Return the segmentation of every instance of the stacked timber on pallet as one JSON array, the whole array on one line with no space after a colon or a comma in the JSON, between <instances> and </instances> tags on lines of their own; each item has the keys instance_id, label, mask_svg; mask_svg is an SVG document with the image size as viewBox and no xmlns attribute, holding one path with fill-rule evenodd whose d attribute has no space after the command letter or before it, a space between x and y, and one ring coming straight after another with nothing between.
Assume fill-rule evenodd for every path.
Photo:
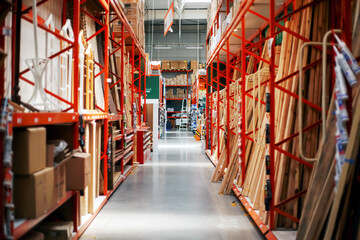
<instances>
[{"instance_id":1,"label":"stacked timber on pallet","mask_svg":"<svg viewBox=\"0 0 360 240\"><path fill-rule=\"evenodd\" d=\"M265 210L264 198L264 189L266 178L265 156L268 150L265 141L265 129L270 120L265 112L265 105L260 104L251 97L245 96L246 133L253 131L250 137L257 143L249 140L245 141L246 148L245 155L246 172L245 181L241 182L240 171L236 177L238 186L242 188L242 194L248 197L254 209L260 211L259 216L268 224L268 214ZM281 141L298 133L298 121L303 121L303 126L308 126L320 120L320 112L309 107L304 107L303 119L298 119L297 99L287 93L276 88L275 93L275 144L282 151L287 152L294 156L299 157L299 138L295 137L288 141ZM311 164L301 164L276 149L275 154L275 191L273 198L275 205L308 188L313 168ZM313 41L321 41L328 28L328 2L323 1L295 14L289 21L285 22L285 27L302 36ZM213 152L216 157L217 149L220 148L220 156L218 160L218 164L211 181L218 181L223 178L220 193L227 193L233 183L233 172L239 168L232 166L239 160L237 151L238 145L237 137L229 135L230 147L230 153L229 163L226 162L226 143L224 139L224 131L220 130L220 143L217 142L217 131L213 131L213 143L216 147ZM276 78L275 82L299 70L298 53L303 41L284 31L281 44L277 43L275 51ZM245 90L265 103L266 84L257 89L253 87L269 79L269 65L263 62L259 62L256 73L251 65L254 60L251 56L247 71L248 75L245 82ZM305 98L320 107L321 85L321 64L305 72L304 85L302 90ZM306 156L315 157L318 153L320 139L319 134L320 128L316 127L304 133L304 151ZM242 79L238 79L239 73L234 72L233 79L238 81L230 85L230 95L236 94L234 100L230 100L230 130L233 126L237 134L238 109L237 102L241 95L235 86ZM215 112L220 111L220 126L226 126L226 89L213 94ZM299 218L304 204L304 197L300 197L280 206L280 210ZM290 92L297 94L299 90L299 83L298 74L288 78L277 85ZM303 66L321 59L321 51L313 48L304 50ZM297 224L280 215L276 215L276 227L297 228ZM262 58L269 59L266 41L263 46ZM296 1L296 9L311 2L310 0ZM220 108L217 110L217 102L220 98ZM215 117L212 121L216 123L217 119Z\"/></svg>"}]
</instances>

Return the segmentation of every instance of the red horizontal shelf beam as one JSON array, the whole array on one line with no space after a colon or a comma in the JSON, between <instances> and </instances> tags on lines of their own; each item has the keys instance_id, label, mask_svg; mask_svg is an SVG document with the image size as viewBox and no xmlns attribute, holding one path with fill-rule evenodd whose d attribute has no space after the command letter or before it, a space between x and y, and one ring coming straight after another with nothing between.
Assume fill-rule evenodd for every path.
<instances>
[{"instance_id":1,"label":"red horizontal shelf beam","mask_svg":"<svg viewBox=\"0 0 360 240\"><path fill-rule=\"evenodd\" d=\"M124 166L134 157L134 153L130 155L130 156L123 160L123 164Z\"/></svg>"},{"instance_id":2,"label":"red horizontal shelf beam","mask_svg":"<svg viewBox=\"0 0 360 240\"><path fill-rule=\"evenodd\" d=\"M132 145L126 149L123 155L124 156L128 153L133 149L133 145Z\"/></svg>"},{"instance_id":3,"label":"red horizontal shelf beam","mask_svg":"<svg viewBox=\"0 0 360 240\"><path fill-rule=\"evenodd\" d=\"M167 98L169 99L165 99L168 100L183 100L185 98Z\"/></svg>"},{"instance_id":4,"label":"red horizontal shelf beam","mask_svg":"<svg viewBox=\"0 0 360 240\"><path fill-rule=\"evenodd\" d=\"M170 116L166 117L169 118L188 118L186 117L182 117Z\"/></svg>"},{"instance_id":5,"label":"red horizontal shelf beam","mask_svg":"<svg viewBox=\"0 0 360 240\"><path fill-rule=\"evenodd\" d=\"M108 118L108 114L103 113L99 113L99 114L94 113L92 114L83 114L83 119L86 121L90 120L94 120L107 119Z\"/></svg>"},{"instance_id":6,"label":"red horizontal shelf beam","mask_svg":"<svg viewBox=\"0 0 360 240\"><path fill-rule=\"evenodd\" d=\"M166 85L166 87L189 87L193 85L191 85Z\"/></svg>"},{"instance_id":7,"label":"red horizontal shelf beam","mask_svg":"<svg viewBox=\"0 0 360 240\"><path fill-rule=\"evenodd\" d=\"M64 123L68 123L77 122L78 120L79 115L76 113L64 113L59 112L55 113L14 113L13 116L13 127L35 126L42 125L59 124Z\"/></svg>"}]
</instances>

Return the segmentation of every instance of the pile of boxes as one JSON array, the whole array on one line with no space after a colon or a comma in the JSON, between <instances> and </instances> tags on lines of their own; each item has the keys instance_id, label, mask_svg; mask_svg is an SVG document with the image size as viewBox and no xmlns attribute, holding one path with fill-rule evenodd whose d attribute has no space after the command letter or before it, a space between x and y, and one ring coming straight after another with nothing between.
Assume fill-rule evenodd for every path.
<instances>
[{"instance_id":1,"label":"pile of boxes","mask_svg":"<svg viewBox=\"0 0 360 240\"><path fill-rule=\"evenodd\" d=\"M163 60L161 65L161 69L164 70L187 70L188 68L188 62L186 61L179 61L171 60L173 61Z\"/></svg>"},{"instance_id":2,"label":"pile of boxes","mask_svg":"<svg viewBox=\"0 0 360 240\"><path fill-rule=\"evenodd\" d=\"M89 183L90 165L90 154L84 153L75 153L64 159L59 159L54 156L56 144L59 140L51 141L46 141L46 128L42 127L33 127L14 131L14 139L13 143L14 161L13 167L14 177L14 202L16 207L15 212L15 217L28 219L37 218L54 208L66 195L66 191L75 190L83 191Z\"/></svg>"},{"instance_id":3,"label":"pile of boxes","mask_svg":"<svg viewBox=\"0 0 360 240\"><path fill-rule=\"evenodd\" d=\"M213 19L215 18L217 10L218 9L220 0L212 0L210 7L208 8L207 17L207 25L208 27L207 32L211 31L211 26L212 28L212 34L210 39L209 40L209 44L207 44L207 61L221 39L228 26L229 26L240 7L241 0L234 0L233 3L232 7L230 9L228 14L226 16L226 4L222 5L219 13L218 24L213 24L212 26ZM218 28L216 27L219 26Z\"/></svg>"},{"instance_id":4,"label":"pile of boxes","mask_svg":"<svg viewBox=\"0 0 360 240\"><path fill-rule=\"evenodd\" d=\"M180 74L175 77L171 78L164 78L166 86L167 85L188 85L188 83L187 74Z\"/></svg>"},{"instance_id":5,"label":"pile of boxes","mask_svg":"<svg viewBox=\"0 0 360 240\"><path fill-rule=\"evenodd\" d=\"M173 88L175 89L170 89L166 91L166 98L169 99L179 98L183 99L181 98L185 98L187 97L186 94L186 89L178 88Z\"/></svg>"},{"instance_id":6,"label":"pile of boxes","mask_svg":"<svg viewBox=\"0 0 360 240\"><path fill-rule=\"evenodd\" d=\"M144 21L144 1L142 0L123 0L124 12L125 16L133 30L139 41L142 46L145 47L145 42ZM121 33L121 23L115 21L113 25L113 30L115 34L116 37L120 37L117 33Z\"/></svg>"},{"instance_id":7,"label":"pile of boxes","mask_svg":"<svg viewBox=\"0 0 360 240\"><path fill-rule=\"evenodd\" d=\"M188 70L188 62L186 61L172 61L165 60L161 61L161 69L164 70ZM197 61L190 61L189 63L191 71L192 70L196 70L197 69L202 68L206 65L204 64L199 64L199 62Z\"/></svg>"}]
</instances>

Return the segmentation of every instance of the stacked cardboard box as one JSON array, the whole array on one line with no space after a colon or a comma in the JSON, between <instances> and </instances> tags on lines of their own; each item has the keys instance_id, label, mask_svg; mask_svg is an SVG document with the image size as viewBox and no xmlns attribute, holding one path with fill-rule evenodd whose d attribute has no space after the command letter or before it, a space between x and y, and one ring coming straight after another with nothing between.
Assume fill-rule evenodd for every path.
<instances>
[{"instance_id":1,"label":"stacked cardboard box","mask_svg":"<svg viewBox=\"0 0 360 240\"><path fill-rule=\"evenodd\" d=\"M46 168L46 129L42 127L36 128L28 128L24 130L15 131L14 134L13 150L14 154L14 161L13 170L15 175L14 180L14 202L16 206L15 215L18 218L36 218L47 212L50 209L55 206L57 199L54 180L54 168Z\"/></svg>"},{"instance_id":2,"label":"stacked cardboard box","mask_svg":"<svg viewBox=\"0 0 360 240\"><path fill-rule=\"evenodd\" d=\"M124 12L127 19L135 34L139 40L140 43L144 48L145 44L144 21L144 4L143 0L125 0L123 1L124 5ZM119 28L121 26L118 24L114 26L114 30L116 32L120 32L122 31L115 30Z\"/></svg>"},{"instance_id":3,"label":"stacked cardboard box","mask_svg":"<svg viewBox=\"0 0 360 240\"><path fill-rule=\"evenodd\" d=\"M170 64L171 70L175 70L179 69L179 61L174 61L174 60L170 62Z\"/></svg>"},{"instance_id":4,"label":"stacked cardboard box","mask_svg":"<svg viewBox=\"0 0 360 240\"><path fill-rule=\"evenodd\" d=\"M186 91L187 93L186 89L178 88L174 88L176 89L170 89L166 91L166 98L170 99L175 98L186 98Z\"/></svg>"},{"instance_id":5,"label":"stacked cardboard box","mask_svg":"<svg viewBox=\"0 0 360 240\"><path fill-rule=\"evenodd\" d=\"M187 61L179 61L179 67L178 65L179 69L183 70L187 70L188 69L187 65Z\"/></svg>"},{"instance_id":6,"label":"stacked cardboard box","mask_svg":"<svg viewBox=\"0 0 360 240\"><path fill-rule=\"evenodd\" d=\"M233 1L233 5L230 9L229 13L227 16L225 10L226 4L223 4L221 8L219 13L218 24L216 24L212 25L213 19L215 18L217 9L218 9L219 4L219 0L212 0L210 7L208 9L207 19L208 33L211 29L210 28L212 27L212 34L209 40L209 45L208 43L206 51L207 53L207 60L208 60L212 53L214 49L215 49L221 38L223 33L227 31L226 30L228 26L233 20L234 16L236 15L238 11L240 6L241 0L235 0ZM219 26L218 28L216 27Z\"/></svg>"},{"instance_id":7,"label":"stacked cardboard box","mask_svg":"<svg viewBox=\"0 0 360 240\"><path fill-rule=\"evenodd\" d=\"M207 64L199 64L199 69L205 69L207 67L205 65Z\"/></svg>"},{"instance_id":8,"label":"stacked cardboard box","mask_svg":"<svg viewBox=\"0 0 360 240\"><path fill-rule=\"evenodd\" d=\"M198 66L198 61L190 61L190 69L192 70L196 70Z\"/></svg>"},{"instance_id":9,"label":"stacked cardboard box","mask_svg":"<svg viewBox=\"0 0 360 240\"><path fill-rule=\"evenodd\" d=\"M161 63L161 69L163 70L167 70L171 69L170 61L163 60Z\"/></svg>"},{"instance_id":10,"label":"stacked cardboard box","mask_svg":"<svg viewBox=\"0 0 360 240\"><path fill-rule=\"evenodd\" d=\"M44 234L44 238L45 240L49 239L56 240L66 240L71 239L74 229L73 227L74 225L72 221L63 222L59 221L55 222L43 222L34 228L38 231Z\"/></svg>"},{"instance_id":11,"label":"stacked cardboard box","mask_svg":"<svg viewBox=\"0 0 360 240\"><path fill-rule=\"evenodd\" d=\"M174 98L173 89L170 89L166 91L166 98L170 99L168 98Z\"/></svg>"},{"instance_id":12,"label":"stacked cardboard box","mask_svg":"<svg viewBox=\"0 0 360 240\"><path fill-rule=\"evenodd\" d=\"M165 78L165 81L166 85L187 85L188 83L187 79L187 75L185 74L180 74L175 77L171 78Z\"/></svg>"},{"instance_id":13,"label":"stacked cardboard box","mask_svg":"<svg viewBox=\"0 0 360 240\"><path fill-rule=\"evenodd\" d=\"M54 150L60 140L49 141L47 146L46 136L48 135L44 127L34 127L32 128L21 129L15 131L13 144L14 160L13 170L15 175L14 180L14 202L16 206L15 215L16 218L28 218L26 219L36 218L46 213L58 204L66 195L66 190L84 190L88 183L88 176L89 172L85 162L89 160L90 155L85 153L75 153L73 157L69 156L64 158L54 157ZM63 156L60 152L58 155Z\"/></svg>"}]
</instances>

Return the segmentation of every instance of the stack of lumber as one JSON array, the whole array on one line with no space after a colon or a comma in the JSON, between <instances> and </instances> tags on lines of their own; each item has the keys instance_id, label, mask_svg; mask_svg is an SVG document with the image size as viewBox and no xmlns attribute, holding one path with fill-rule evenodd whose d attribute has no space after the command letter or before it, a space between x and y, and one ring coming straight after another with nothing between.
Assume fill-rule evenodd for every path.
<instances>
[{"instance_id":1,"label":"stack of lumber","mask_svg":"<svg viewBox=\"0 0 360 240\"><path fill-rule=\"evenodd\" d=\"M359 174L359 163L357 154L359 147L359 117L360 113L359 104L359 83L352 90L353 99L352 104L353 120L350 133L350 138L346 149L345 158L355 160L354 164L345 163L341 175L338 189L335 194L334 184L335 170L334 160L335 152L335 147L330 148L327 146L335 146L336 142L335 134L336 124L335 114L331 114L335 108L333 100L330 105L326 125L326 133L327 137L321 148L319 159L313 172L307 195L312 197L306 198L297 234L297 239L359 239L359 227L352 223L358 222L359 201L358 192L359 187L357 177ZM358 19L355 18L356 21L353 38L353 55L356 57L360 55L360 48L358 43L360 39L359 31L360 27ZM360 9L359 3L356 11Z\"/></svg>"},{"instance_id":2,"label":"stack of lumber","mask_svg":"<svg viewBox=\"0 0 360 240\"><path fill-rule=\"evenodd\" d=\"M246 174L244 183L239 181L241 177L239 172L237 179L237 185L242 188L242 194L249 198L255 210L260 210L260 217L268 224L268 214L265 210L264 197L264 189L266 177L265 170L265 157L267 150L265 143L265 129L270 120L265 112L265 105L259 103L251 97L245 96L246 133L255 130L250 136L256 143L247 139L244 143L246 147L245 156ZM311 165L304 165L275 150L275 185L271 188L276 190L273 197L275 205L308 188L312 170ZM320 120L320 113L316 110L309 107L304 107L303 119L298 119L297 102L296 98L276 88L275 93L275 144L298 132L298 120L303 121L304 128ZM328 2L323 1L296 14L288 21L284 23L286 27L312 41L321 41L328 28ZM224 140L224 131L220 130L220 142L217 143L216 129L213 136L213 143L216 147L214 154L219 163L214 173L212 181L219 181L223 177L223 183L220 190L221 193L226 193L233 183L232 164L236 162L238 141L228 133L230 148L230 160L226 163L226 144ZM277 46L275 50L275 65L277 65L275 82L299 70L298 52L304 42L284 31L281 45ZM321 85L321 64L305 72L303 91L306 99L320 107ZM258 63L256 73L253 67L254 59L250 58L248 64L245 90L252 89L254 85L269 79L269 65L263 62ZM304 132L304 151L307 157L315 157L319 148L320 139L319 134L320 127ZM296 217L300 217L302 206L304 202L304 196L293 200L280 207L281 210ZM298 147L298 136L277 146L283 150L299 158ZM299 90L298 74L278 84L285 89L297 94ZM303 66L321 59L321 51L314 49L304 50ZM220 103L220 125L226 130L226 89L219 92L219 97L224 99ZM236 132L238 110L236 104L240 95L239 93L234 100L230 100L230 106L236 108L230 111L230 119L235 119L229 123L231 128L235 127ZM296 228L297 224L282 216L276 215L276 227ZM248 93L265 102L266 84ZM269 60L266 41L263 46L262 57ZM296 8L309 4L310 0L296 1ZM221 156L217 159L216 152L219 147ZM214 101L218 98L217 93L213 93ZM239 74L235 72L233 79L237 79ZM235 93L230 90L230 95Z\"/></svg>"}]
</instances>

